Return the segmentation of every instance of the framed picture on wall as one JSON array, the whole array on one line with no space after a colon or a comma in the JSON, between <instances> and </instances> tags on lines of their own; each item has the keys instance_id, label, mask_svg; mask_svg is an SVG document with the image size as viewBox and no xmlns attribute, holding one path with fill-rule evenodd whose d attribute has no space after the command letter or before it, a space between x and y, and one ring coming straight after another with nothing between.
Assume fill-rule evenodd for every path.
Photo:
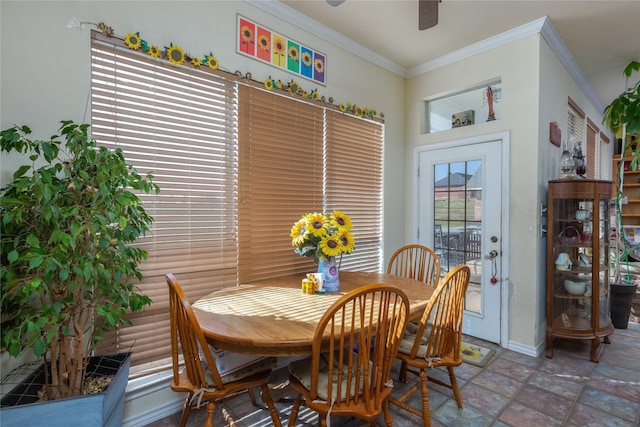
<instances>
[{"instance_id":1,"label":"framed picture on wall","mask_svg":"<svg viewBox=\"0 0 640 427\"><path fill-rule=\"evenodd\" d=\"M278 33L247 18L237 15L237 29L236 52L275 67L325 86L326 82L326 67L327 55Z\"/></svg>"},{"instance_id":2,"label":"framed picture on wall","mask_svg":"<svg viewBox=\"0 0 640 427\"><path fill-rule=\"evenodd\" d=\"M452 128L456 128L471 125L475 123L475 110L467 110L467 111L456 113L452 115Z\"/></svg>"}]
</instances>

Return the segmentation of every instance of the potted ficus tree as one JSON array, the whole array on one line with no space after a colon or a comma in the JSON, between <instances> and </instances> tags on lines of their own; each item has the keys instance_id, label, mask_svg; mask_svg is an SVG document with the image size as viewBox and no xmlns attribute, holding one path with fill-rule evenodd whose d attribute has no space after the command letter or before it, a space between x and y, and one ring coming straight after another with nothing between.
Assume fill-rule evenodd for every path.
<instances>
[{"instance_id":1,"label":"potted ficus tree","mask_svg":"<svg viewBox=\"0 0 640 427\"><path fill-rule=\"evenodd\" d=\"M146 212L135 192L159 192L151 174L142 176L127 162L120 149L112 150L100 146L88 134L89 125L62 121L59 134L45 140L29 140L30 129L26 126L15 126L0 133L1 151L22 153L29 163L18 168L13 175L13 181L1 189L0 211L2 220L0 277L2 296L2 349L15 357L27 350L42 358L45 383L40 394L42 400L53 401L85 394L88 365L96 344L102 337L104 331L125 323L124 316L128 310L137 311L151 303L150 298L137 292L136 282L143 279L138 265L147 255L145 251L130 244L146 232L153 220ZM10 426L12 404L8 409L3 398L2 423ZM48 415L36 421L48 425L57 425ZM126 367L125 386L130 356L123 357ZM69 417L62 412L62 426ZM122 419L116 419L112 425L119 425Z\"/></svg>"},{"instance_id":2,"label":"potted ficus tree","mask_svg":"<svg viewBox=\"0 0 640 427\"><path fill-rule=\"evenodd\" d=\"M629 86L629 78L636 72L640 71L640 62L632 61L624 68L624 74L627 79L627 88L604 109L603 116L603 124L624 142L621 151L623 156L632 140L637 140L640 136L640 80ZM629 253L628 246L624 239L624 225L621 215L618 215L619 229L618 235L623 241L619 243L621 249L617 259L618 265L622 270L616 282L610 286L611 294L611 313L612 321L615 327L623 329L627 327L633 298L637 290L637 279L629 272ZM620 168L616 185L616 199L618 212L621 212L621 200L623 196L621 183L624 178L624 167ZM640 157L640 150L635 149L629 167L633 170L637 170ZM619 164L624 165L624 160Z\"/></svg>"}]
</instances>

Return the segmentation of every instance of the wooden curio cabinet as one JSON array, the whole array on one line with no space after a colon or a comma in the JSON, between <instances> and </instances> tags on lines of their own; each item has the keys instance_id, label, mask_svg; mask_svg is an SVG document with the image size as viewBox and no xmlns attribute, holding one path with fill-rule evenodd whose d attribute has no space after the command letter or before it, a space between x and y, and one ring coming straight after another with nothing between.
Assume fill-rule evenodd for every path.
<instances>
[{"instance_id":1,"label":"wooden curio cabinet","mask_svg":"<svg viewBox=\"0 0 640 427\"><path fill-rule=\"evenodd\" d=\"M591 340L590 361L598 362L601 350L600 345L602 341L609 343L609 336L613 331L610 315L609 286L610 274L609 231L609 209L612 181L576 179L574 180L554 180L549 182L548 195L547 276L546 345L546 357L553 357L553 342L555 338L580 339Z\"/></svg>"}]
</instances>

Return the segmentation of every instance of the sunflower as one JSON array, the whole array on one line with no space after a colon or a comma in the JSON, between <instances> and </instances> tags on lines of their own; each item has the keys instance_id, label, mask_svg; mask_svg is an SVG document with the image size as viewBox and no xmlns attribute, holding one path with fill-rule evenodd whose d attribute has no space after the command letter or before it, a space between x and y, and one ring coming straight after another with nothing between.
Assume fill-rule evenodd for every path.
<instances>
[{"instance_id":1,"label":"sunflower","mask_svg":"<svg viewBox=\"0 0 640 427\"><path fill-rule=\"evenodd\" d=\"M293 81L290 82L288 89L290 93L296 94L299 92L300 88L299 84L297 82Z\"/></svg>"},{"instance_id":2,"label":"sunflower","mask_svg":"<svg viewBox=\"0 0 640 427\"><path fill-rule=\"evenodd\" d=\"M160 57L162 52L157 46L153 45L149 48L148 54L151 56L155 58L159 58Z\"/></svg>"},{"instance_id":3,"label":"sunflower","mask_svg":"<svg viewBox=\"0 0 640 427\"><path fill-rule=\"evenodd\" d=\"M326 216L321 213L313 213L306 216L307 223L310 229L310 232L316 236L323 236L327 234L329 225L329 220Z\"/></svg>"},{"instance_id":4,"label":"sunflower","mask_svg":"<svg viewBox=\"0 0 640 427\"><path fill-rule=\"evenodd\" d=\"M482 357L482 355L479 349L469 346L462 342L461 347L461 353L468 359L473 359L471 360L483 358Z\"/></svg>"},{"instance_id":5,"label":"sunflower","mask_svg":"<svg viewBox=\"0 0 640 427\"><path fill-rule=\"evenodd\" d=\"M131 49L135 50L139 50L142 44L142 41L139 35L139 33L128 33L125 38L125 44Z\"/></svg>"},{"instance_id":6,"label":"sunflower","mask_svg":"<svg viewBox=\"0 0 640 427\"><path fill-rule=\"evenodd\" d=\"M259 35L258 38L258 46L264 51L268 53L269 51L269 38L264 35Z\"/></svg>"},{"instance_id":7,"label":"sunflower","mask_svg":"<svg viewBox=\"0 0 640 427\"><path fill-rule=\"evenodd\" d=\"M354 113L356 116L361 117L363 116L363 112L362 108L358 106L354 106Z\"/></svg>"},{"instance_id":8,"label":"sunflower","mask_svg":"<svg viewBox=\"0 0 640 427\"><path fill-rule=\"evenodd\" d=\"M219 63L216 57L211 53L209 55L205 56L204 62L203 63L209 67L209 68L214 70L218 69L219 65Z\"/></svg>"},{"instance_id":9,"label":"sunflower","mask_svg":"<svg viewBox=\"0 0 640 427\"><path fill-rule=\"evenodd\" d=\"M338 210L334 210L331 215L330 219L332 224L339 229L352 229L352 224L351 220L347 215L342 212Z\"/></svg>"},{"instance_id":10,"label":"sunflower","mask_svg":"<svg viewBox=\"0 0 640 427\"><path fill-rule=\"evenodd\" d=\"M270 76L269 78L268 77L264 82L264 87L268 90L273 90L274 86L274 83Z\"/></svg>"},{"instance_id":11,"label":"sunflower","mask_svg":"<svg viewBox=\"0 0 640 427\"><path fill-rule=\"evenodd\" d=\"M318 73L324 73L324 61L321 59L316 59L314 65L315 71Z\"/></svg>"},{"instance_id":12,"label":"sunflower","mask_svg":"<svg viewBox=\"0 0 640 427\"><path fill-rule=\"evenodd\" d=\"M339 104L339 110L344 113L346 112L346 108L347 108L344 104L340 103L342 104Z\"/></svg>"},{"instance_id":13,"label":"sunflower","mask_svg":"<svg viewBox=\"0 0 640 427\"><path fill-rule=\"evenodd\" d=\"M340 211L334 210L332 214L318 213L310 213L303 215L292 227L290 233L292 240L292 246L296 247L294 252L301 256L314 257L317 263L318 258L325 257L332 258L345 253L351 253L355 248L355 239L350 229L352 224L350 218Z\"/></svg>"},{"instance_id":14,"label":"sunflower","mask_svg":"<svg viewBox=\"0 0 640 427\"><path fill-rule=\"evenodd\" d=\"M281 80L277 80L275 83L275 87L280 90L282 90L284 85L283 84Z\"/></svg>"},{"instance_id":15,"label":"sunflower","mask_svg":"<svg viewBox=\"0 0 640 427\"><path fill-rule=\"evenodd\" d=\"M252 29L248 26L246 25L241 27L241 36L244 42L249 43L253 42L254 38L254 35Z\"/></svg>"},{"instance_id":16,"label":"sunflower","mask_svg":"<svg viewBox=\"0 0 640 427\"><path fill-rule=\"evenodd\" d=\"M282 55L284 55L285 51L284 41L280 39L277 39L274 44L274 48L277 54Z\"/></svg>"},{"instance_id":17,"label":"sunflower","mask_svg":"<svg viewBox=\"0 0 640 427\"><path fill-rule=\"evenodd\" d=\"M197 57L195 57L191 58L191 61L190 61L193 66L198 67L201 65L202 61L201 59Z\"/></svg>"},{"instance_id":18,"label":"sunflower","mask_svg":"<svg viewBox=\"0 0 640 427\"><path fill-rule=\"evenodd\" d=\"M294 46L290 46L292 47L289 47L288 52L289 58L293 60L294 61L298 61L299 59L298 48Z\"/></svg>"},{"instance_id":19,"label":"sunflower","mask_svg":"<svg viewBox=\"0 0 640 427\"><path fill-rule=\"evenodd\" d=\"M301 56L303 64L308 67L311 66L312 62L312 57L310 53L308 52L303 52Z\"/></svg>"},{"instance_id":20,"label":"sunflower","mask_svg":"<svg viewBox=\"0 0 640 427\"><path fill-rule=\"evenodd\" d=\"M320 247L325 255L329 257L333 257L342 254L342 244L338 237L334 235L326 235L321 239L320 243Z\"/></svg>"},{"instance_id":21,"label":"sunflower","mask_svg":"<svg viewBox=\"0 0 640 427\"><path fill-rule=\"evenodd\" d=\"M314 90L309 93L308 97L313 100L318 100L319 96L319 94L317 90Z\"/></svg>"},{"instance_id":22,"label":"sunflower","mask_svg":"<svg viewBox=\"0 0 640 427\"><path fill-rule=\"evenodd\" d=\"M342 247L342 252L348 254L352 252L355 248L355 239L353 234L350 230L343 229L338 232L337 236L341 243Z\"/></svg>"},{"instance_id":23,"label":"sunflower","mask_svg":"<svg viewBox=\"0 0 640 427\"><path fill-rule=\"evenodd\" d=\"M185 56L184 52L179 46L171 44L169 48L167 48L167 57L170 62L175 65L179 65L183 63L185 60Z\"/></svg>"},{"instance_id":24,"label":"sunflower","mask_svg":"<svg viewBox=\"0 0 640 427\"><path fill-rule=\"evenodd\" d=\"M310 231L307 225L306 217L303 217L295 223L291 229L290 233L290 237L292 237L292 245L297 246L304 242Z\"/></svg>"}]
</instances>

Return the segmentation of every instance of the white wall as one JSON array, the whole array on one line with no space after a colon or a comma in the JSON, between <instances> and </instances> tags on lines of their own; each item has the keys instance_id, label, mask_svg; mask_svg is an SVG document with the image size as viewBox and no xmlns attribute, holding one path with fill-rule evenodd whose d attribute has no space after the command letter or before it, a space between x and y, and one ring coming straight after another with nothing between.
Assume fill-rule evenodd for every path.
<instances>
[{"instance_id":1,"label":"white wall","mask_svg":"<svg viewBox=\"0 0 640 427\"><path fill-rule=\"evenodd\" d=\"M511 223L508 235L502 237L504 243L508 240L509 252L510 338L530 347L536 346L531 321L537 318L536 307L536 290L540 285L536 262L521 262L531 258L531 253L537 253L539 246L545 242L537 236L536 208L538 189L536 183L538 165L537 158L538 131L537 126L538 100L538 50L540 35L533 35L412 78L408 81L406 107L408 114L408 144L405 155L410 158L414 147L450 140L508 131L510 135L511 200L508 200ZM418 107L427 98L475 87L482 83L500 78L502 85L502 119L490 122L478 121L476 125L444 131L433 134L420 134L422 116ZM412 223L413 206L406 207L407 221ZM407 176L407 182L413 184L413 177ZM408 205L413 201L408 198Z\"/></svg>"},{"instance_id":2,"label":"white wall","mask_svg":"<svg viewBox=\"0 0 640 427\"><path fill-rule=\"evenodd\" d=\"M163 47L172 42L190 53L201 56L212 51L219 60L223 70L250 72L255 80L262 81L269 76L286 82L294 78L307 90L318 89L321 95L334 98L336 104L349 102L373 108L385 114L385 164L390 165L385 171L384 191L386 197L384 206L385 228L384 254L392 253L402 242L404 224L396 219L404 217L404 179L402 174L404 158L404 78L390 72L258 9L242 1L126 1L90 1L68 2L40 1L0 1L2 47L0 120L1 130L15 124L28 124L36 137L47 137L58 129L60 120L67 119L83 122L90 121L88 106L90 83L90 48L89 29L68 29L65 24L73 17L92 22L104 22L122 36L129 32L140 32L141 38ZM237 13L295 40L327 54L327 86L323 87L270 66L237 54L235 50L236 17ZM15 157L2 154L0 184L9 182L12 170L18 165Z\"/></svg>"},{"instance_id":3,"label":"white wall","mask_svg":"<svg viewBox=\"0 0 640 427\"><path fill-rule=\"evenodd\" d=\"M546 271L546 238L540 237L540 225L547 222L540 215L540 203L546 203L548 180L557 178L560 149L549 142L549 123L554 120L560 124L563 138L567 136L567 100L569 96L580 105L593 122L600 123L601 117L542 35L537 33L408 79L406 93L407 129L406 165L411 165L415 147L451 140L506 131L510 133L510 195L509 204L510 228L507 236L501 238L509 243L509 272L508 343L501 344L528 353L541 352L545 339ZM424 100L468 89L496 79L502 80L502 119L431 134L423 134ZM409 166L406 173L407 205L405 212L407 224L416 224L414 200L408 195L413 194L415 179Z\"/></svg>"},{"instance_id":4,"label":"white wall","mask_svg":"<svg viewBox=\"0 0 640 427\"><path fill-rule=\"evenodd\" d=\"M339 48L276 17L266 13L243 1L89 1L67 2L41 1L4 1L0 2L1 73L0 128L5 129L15 124L31 126L34 137L46 138L58 130L60 120L70 119L79 122L89 122L90 70L90 29L67 28L66 24L73 17L96 23L102 21L113 28L116 34L123 36L130 32L139 32L142 38L157 46L179 45L188 53L200 56L213 52L224 70L250 72L255 80L262 81L269 76L284 81L297 80L305 90L318 89L321 95L334 98L336 104L349 102L375 109L385 114L385 136L384 161L386 165L384 187L385 196L384 207L384 252L387 256L403 243L404 223L397 220L404 218L404 95L405 79ZM235 50L236 17L237 13L327 55L327 86L323 87L278 69L237 54ZM0 161L0 186L9 183L12 172L23 162L19 157L2 154ZM138 398L139 404L127 404L125 419L163 403L164 397ZM3 364L3 371L10 368L9 364Z\"/></svg>"},{"instance_id":5,"label":"white wall","mask_svg":"<svg viewBox=\"0 0 640 427\"><path fill-rule=\"evenodd\" d=\"M602 116L593 106L585 94L547 43L542 42L540 53L540 91L539 131L540 137L538 153L540 161L539 168L538 184L541 201L546 202L548 186L548 180L558 179L559 169L559 163L562 147L557 147L548 141L549 122L557 122L560 128L563 142L568 139L567 104L569 96L584 111L586 116L602 130L606 130L602 124ZM546 319L545 304L539 304L538 309L536 342L542 343L545 339ZM538 253L538 272L542 284L545 285L546 247L541 246ZM540 301L546 303L544 285L538 291ZM586 118L583 132L586 136ZM611 149L606 155L610 155L614 151ZM586 146L585 140L582 147Z\"/></svg>"},{"instance_id":6,"label":"white wall","mask_svg":"<svg viewBox=\"0 0 640 427\"><path fill-rule=\"evenodd\" d=\"M414 220L412 158L414 147L448 140L510 131L511 198L509 202L511 222L508 238L510 243L509 312L509 341L525 348L540 348L544 340L545 271L545 239L539 237L539 205L546 200L547 181L557 176L559 149L548 142L548 123L557 120L566 136L567 95L574 99L595 123L600 124L600 117L576 83L540 35L530 36L406 80L242 1L143 1L139 2L107 1L90 2L0 1L1 78L0 128L4 129L14 124L28 124L36 137L46 137L57 130L60 120L90 121L88 102L90 86L89 29L67 29L66 24L72 16L93 22L104 21L122 36L129 32L140 32L141 38L163 47L172 42L195 55L213 52L225 70L251 72L254 79L262 81L268 76L285 81L293 79L292 75L235 53L236 12L327 54L327 87L296 78L308 91L317 87L321 95L332 96L336 103L350 102L374 108L385 115L384 247L385 259L400 245L414 240L411 231ZM421 133L422 104L425 98L455 92L497 78L503 81L503 116L500 120L428 135ZM170 395L165 389L157 395L139 399L126 407L125 417L133 417L163 403ZM0 184L8 182L20 159L2 153L0 160Z\"/></svg>"}]
</instances>

